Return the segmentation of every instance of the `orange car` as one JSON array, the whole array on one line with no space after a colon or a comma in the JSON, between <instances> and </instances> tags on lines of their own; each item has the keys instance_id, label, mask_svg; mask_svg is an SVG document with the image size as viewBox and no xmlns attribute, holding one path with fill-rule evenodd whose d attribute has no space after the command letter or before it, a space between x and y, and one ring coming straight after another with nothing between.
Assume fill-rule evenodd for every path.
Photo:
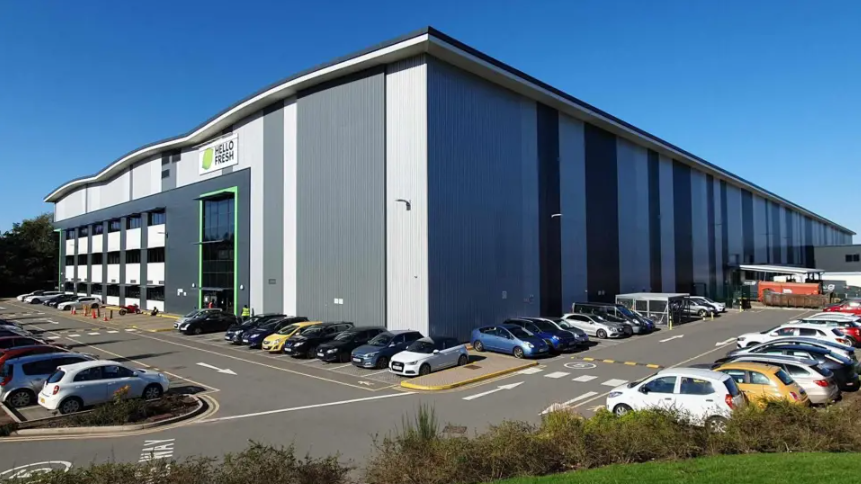
<instances>
[{"instance_id":1,"label":"orange car","mask_svg":"<svg viewBox=\"0 0 861 484\"><path fill-rule=\"evenodd\" d=\"M739 362L726 364L714 369L728 375L734 379L741 390L749 401L762 405L769 400L781 400L785 399L791 402L806 406L811 405L808 396L804 390L781 368L764 364Z\"/></svg>"}]
</instances>

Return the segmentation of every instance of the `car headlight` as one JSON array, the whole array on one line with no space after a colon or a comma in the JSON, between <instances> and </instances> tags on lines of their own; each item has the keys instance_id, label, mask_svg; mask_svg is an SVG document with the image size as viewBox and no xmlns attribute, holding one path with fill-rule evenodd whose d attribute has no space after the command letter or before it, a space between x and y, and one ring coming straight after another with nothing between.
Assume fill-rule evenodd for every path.
<instances>
[{"instance_id":1,"label":"car headlight","mask_svg":"<svg viewBox=\"0 0 861 484\"><path fill-rule=\"evenodd\" d=\"M417 364L418 362L418 360L414 361L406 362L403 364L411 366Z\"/></svg>"},{"instance_id":2,"label":"car headlight","mask_svg":"<svg viewBox=\"0 0 861 484\"><path fill-rule=\"evenodd\" d=\"M619 329L615 327L610 327L612 328L609 328L611 332L613 332L614 333L619 331Z\"/></svg>"},{"instance_id":3,"label":"car headlight","mask_svg":"<svg viewBox=\"0 0 861 484\"><path fill-rule=\"evenodd\" d=\"M622 395L622 392L615 391L609 393L608 398L614 398L618 397Z\"/></svg>"},{"instance_id":4,"label":"car headlight","mask_svg":"<svg viewBox=\"0 0 861 484\"><path fill-rule=\"evenodd\" d=\"M304 345L304 342L301 341L299 342L294 343L293 347L298 347Z\"/></svg>"},{"instance_id":5,"label":"car headlight","mask_svg":"<svg viewBox=\"0 0 861 484\"><path fill-rule=\"evenodd\" d=\"M560 339L559 336L555 335L554 334L551 338L552 340L556 340L558 341Z\"/></svg>"},{"instance_id":6,"label":"car headlight","mask_svg":"<svg viewBox=\"0 0 861 484\"><path fill-rule=\"evenodd\" d=\"M739 341L745 341L747 337L741 336L736 339Z\"/></svg>"},{"instance_id":7,"label":"car headlight","mask_svg":"<svg viewBox=\"0 0 861 484\"><path fill-rule=\"evenodd\" d=\"M326 351L327 354L331 354L336 352L336 349L330 349Z\"/></svg>"},{"instance_id":8,"label":"car headlight","mask_svg":"<svg viewBox=\"0 0 861 484\"><path fill-rule=\"evenodd\" d=\"M180 329L184 330L188 328L190 324L186 323L182 325L181 324Z\"/></svg>"},{"instance_id":9,"label":"car headlight","mask_svg":"<svg viewBox=\"0 0 861 484\"><path fill-rule=\"evenodd\" d=\"M377 356L378 354L378 352L371 352L373 353L368 353L363 356L366 358L373 358Z\"/></svg>"},{"instance_id":10,"label":"car headlight","mask_svg":"<svg viewBox=\"0 0 861 484\"><path fill-rule=\"evenodd\" d=\"M527 346L531 349L535 347L534 346L532 343L528 342L527 341L526 346Z\"/></svg>"}]
</instances>

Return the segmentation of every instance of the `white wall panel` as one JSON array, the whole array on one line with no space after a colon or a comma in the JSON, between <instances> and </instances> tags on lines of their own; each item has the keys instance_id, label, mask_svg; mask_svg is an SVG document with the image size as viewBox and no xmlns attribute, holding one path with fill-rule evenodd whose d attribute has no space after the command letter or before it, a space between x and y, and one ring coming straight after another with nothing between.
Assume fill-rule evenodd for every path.
<instances>
[{"instance_id":1,"label":"white wall panel","mask_svg":"<svg viewBox=\"0 0 861 484\"><path fill-rule=\"evenodd\" d=\"M664 292L676 292L675 261L675 234L674 211L674 197L673 164L672 160L660 154L659 159L660 213L662 278Z\"/></svg>"},{"instance_id":2,"label":"white wall panel","mask_svg":"<svg viewBox=\"0 0 861 484\"><path fill-rule=\"evenodd\" d=\"M148 300L146 304L148 310L153 310L151 309L157 308L160 312L164 312L164 302L162 301L156 301Z\"/></svg>"},{"instance_id":3,"label":"white wall panel","mask_svg":"<svg viewBox=\"0 0 861 484\"><path fill-rule=\"evenodd\" d=\"M87 254L89 253L88 244L88 237L79 237L78 240L78 254Z\"/></svg>"},{"instance_id":4,"label":"white wall panel","mask_svg":"<svg viewBox=\"0 0 861 484\"><path fill-rule=\"evenodd\" d=\"M92 276L89 282L96 283L100 283L104 282L102 279L103 270L102 269L102 265L98 264L96 265L92 265L91 270L92 268Z\"/></svg>"},{"instance_id":5,"label":"white wall panel","mask_svg":"<svg viewBox=\"0 0 861 484\"><path fill-rule=\"evenodd\" d=\"M131 191L130 184L130 174L129 170L124 170L121 174L112 179L100 187L101 194L100 196L101 208L104 208L124 203L130 200L130 195Z\"/></svg>"},{"instance_id":6,"label":"white wall panel","mask_svg":"<svg viewBox=\"0 0 861 484\"><path fill-rule=\"evenodd\" d=\"M86 198L87 212L93 212L99 210L103 208L101 200L102 184L93 184L87 186L86 191Z\"/></svg>"},{"instance_id":7,"label":"white wall panel","mask_svg":"<svg viewBox=\"0 0 861 484\"><path fill-rule=\"evenodd\" d=\"M691 201L693 256L693 271L694 283L704 284L708 287L710 282L709 246L708 233L708 204L707 179L704 173L695 169L691 169Z\"/></svg>"},{"instance_id":8,"label":"white wall panel","mask_svg":"<svg viewBox=\"0 0 861 484\"><path fill-rule=\"evenodd\" d=\"M74 278L74 265L68 265L66 266L65 267L64 276L66 281L72 281Z\"/></svg>"},{"instance_id":9,"label":"white wall panel","mask_svg":"<svg viewBox=\"0 0 861 484\"><path fill-rule=\"evenodd\" d=\"M163 285L165 278L165 263L161 262L156 263L147 263L147 279L146 284Z\"/></svg>"},{"instance_id":10,"label":"white wall panel","mask_svg":"<svg viewBox=\"0 0 861 484\"><path fill-rule=\"evenodd\" d=\"M125 250L133 250L141 248L141 236L142 228L136 228L132 229L126 229L126 244Z\"/></svg>"},{"instance_id":11,"label":"white wall panel","mask_svg":"<svg viewBox=\"0 0 861 484\"><path fill-rule=\"evenodd\" d=\"M617 138L617 182L619 241L619 268L621 293L645 292L649 291L651 270L649 252L650 245L649 230L648 154L646 149L621 138Z\"/></svg>"},{"instance_id":12,"label":"white wall panel","mask_svg":"<svg viewBox=\"0 0 861 484\"><path fill-rule=\"evenodd\" d=\"M117 306L120 304L119 297L113 296L107 296L106 300L106 304L111 305Z\"/></svg>"},{"instance_id":13,"label":"white wall panel","mask_svg":"<svg viewBox=\"0 0 861 484\"><path fill-rule=\"evenodd\" d=\"M125 305L140 305L140 299L138 298L132 298L126 297L125 300Z\"/></svg>"},{"instance_id":14,"label":"white wall panel","mask_svg":"<svg viewBox=\"0 0 861 484\"><path fill-rule=\"evenodd\" d=\"M77 278L79 282L85 282L89 281L88 265L78 265L77 268Z\"/></svg>"},{"instance_id":15,"label":"white wall panel","mask_svg":"<svg viewBox=\"0 0 861 484\"><path fill-rule=\"evenodd\" d=\"M262 254L266 253L264 245L264 230L265 222L264 218L265 206L264 194L263 143L263 126L264 122L261 110L246 119L242 126L234 130L238 135L239 150L238 155L239 164L234 169L254 166L250 173L252 189L250 195L250 233L255 235L250 238L250 250L252 254ZM265 261L263 257L252 257L250 261L250 304L250 308L264 308L264 292L261 285L265 283L264 268Z\"/></svg>"},{"instance_id":16,"label":"white wall panel","mask_svg":"<svg viewBox=\"0 0 861 484\"><path fill-rule=\"evenodd\" d=\"M125 272L126 280L123 282L126 284L140 284L140 264L138 263L125 264Z\"/></svg>"},{"instance_id":17,"label":"white wall panel","mask_svg":"<svg viewBox=\"0 0 861 484\"><path fill-rule=\"evenodd\" d=\"M285 102L284 115L284 215L283 227L284 233L283 241L284 245L283 258L284 269L283 282L284 295L283 296L284 314L297 314L297 208L297 184L296 180L297 172L297 105L294 98Z\"/></svg>"},{"instance_id":18,"label":"white wall panel","mask_svg":"<svg viewBox=\"0 0 861 484\"><path fill-rule=\"evenodd\" d=\"M121 251L120 240L120 232L110 232L107 237L108 243L107 251L110 252Z\"/></svg>"},{"instance_id":19,"label":"white wall panel","mask_svg":"<svg viewBox=\"0 0 861 484\"><path fill-rule=\"evenodd\" d=\"M424 57L415 57L388 66L386 76L386 227L387 252L386 259L387 306L386 315L388 329L413 329L429 335L428 288L428 266L427 111L427 70ZM402 203L398 199L410 200L410 210Z\"/></svg>"},{"instance_id":20,"label":"white wall panel","mask_svg":"<svg viewBox=\"0 0 861 484\"><path fill-rule=\"evenodd\" d=\"M263 125L263 112L259 111L245 118L234 126L234 132L238 137L238 164L233 167L233 172L245 168L262 166L263 162L263 140L264 136ZM252 170L252 186L262 186L262 181L260 181L261 185L255 185L254 174Z\"/></svg>"},{"instance_id":21,"label":"white wall panel","mask_svg":"<svg viewBox=\"0 0 861 484\"><path fill-rule=\"evenodd\" d=\"M180 157L180 161L172 165L176 173L176 188L220 176L223 170L216 170L204 175L199 175L199 157L197 149L187 148L182 150ZM241 147L242 140L240 138L239 142Z\"/></svg>"},{"instance_id":22,"label":"white wall panel","mask_svg":"<svg viewBox=\"0 0 861 484\"><path fill-rule=\"evenodd\" d=\"M103 252L103 248L104 238L103 234L98 234L91 237L92 250L94 254L101 253Z\"/></svg>"},{"instance_id":23,"label":"white wall panel","mask_svg":"<svg viewBox=\"0 0 861 484\"><path fill-rule=\"evenodd\" d=\"M120 278L120 264L108 264L107 271L107 281L103 281L106 283L112 284L117 284L121 283Z\"/></svg>"},{"instance_id":24,"label":"white wall panel","mask_svg":"<svg viewBox=\"0 0 861 484\"><path fill-rule=\"evenodd\" d=\"M65 250L64 254L67 256L74 256L75 254L75 239L66 239L65 242Z\"/></svg>"},{"instance_id":25,"label":"white wall panel","mask_svg":"<svg viewBox=\"0 0 861 484\"><path fill-rule=\"evenodd\" d=\"M82 188L74 191L55 204L55 221L63 220L84 214L85 213L86 195L86 189Z\"/></svg>"},{"instance_id":26,"label":"white wall panel","mask_svg":"<svg viewBox=\"0 0 861 484\"><path fill-rule=\"evenodd\" d=\"M165 247L165 236L166 224L159 224L161 225L147 226L147 247L150 248Z\"/></svg>"},{"instance_id":27,"label":"white wall panel","mask_svg":"<svg viewBox=\"0 0 861 484\"><path fill-rule=\"evenodd\" d=\"M563 306L587 299L587 258L585 166L585 151L584 126L582 121L560 114L559 119L560 196L561 222L562 301Z\"/></svg>"},{"instance_id":28,"label":"white wall panel","mask_svg":"<svg viewBox=\"0 0 861 484\"><path fill-rule=\"evenodd\" d=\"M160 172L161 158L159 157L137 164L133 167L131 179L132 198L137 199L145 197L159 192L161 185ZM156 180L152 179L155 171L154 167L159 167L158 174ZM157 179L159 184L154 183Z\"/></svg>"}]
</instances>

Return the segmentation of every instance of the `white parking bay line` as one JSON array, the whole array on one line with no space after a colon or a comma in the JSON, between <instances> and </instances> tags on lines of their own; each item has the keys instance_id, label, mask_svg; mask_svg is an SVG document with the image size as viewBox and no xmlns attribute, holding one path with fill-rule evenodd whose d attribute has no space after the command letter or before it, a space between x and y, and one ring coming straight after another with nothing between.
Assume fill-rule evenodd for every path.
<instances>
[{"instance_id":1,"label":"white parking bay line","mask_svg":"<svg viewBox=\"0 0 861 484\"><path fill-rule=\"evenodd\" d=\"M353 366L352 363L348 363L350 364L341 365L343 366L332 367L331 370L337 370L339 369L348 367Z\"/></svg>"},{"instance_id":2,"label":"white parking bay line","mask_svg":"<svg viewBox=\"0 0 861 484\"><path fill-rule=\"evenodd\" d=\"M239 415L229 416L199 421L198 423L207 423L228 420L230 420L260 416L310 409L342 405L391 398L401 397L414 394L417 392L403 392L398 393L348 400L296 407Z\"/></svg>"},{"instance_id":3,"label":"white parking bay line","mask_svg":"<svg viewBox=\"0 0 861 484\"><path fill-rule=\"evenodd\" d=\"M128 329L125 329L126 332L133 332L137 331L136 329L132 328Z\"/></svg>"},{"instance_id":4,"label":"white parking bay line","mask_svg":"<svg viewBox=\"0 0 861 484\"><path fill-rule=\"evenodd\" d=\"M520 371L516 374L527 375L528 375L542 372L544 370L541 368L535 367L531 367Z\"/></svg>"},{"instance_id":5,"label":"white parking bay line","mask_svg":"<svg viewBox=\"0 0 861 484\"><path fill-rule=\"evenodd\" d=\"M100 333L98 332L89 332L91 333L87 333L87 335L95 336L96 335L100 335Z\"/></svg>"},{"instance_id":6,"label":"white parking bay line","mask_svg":"<svg viewBox=\"0 0 861 484\"><path fill-rule=\"evenodd\" d=\"M583 383L591 381L597 379L598 377L590 375L583 375L572 379L572 381L579 382L583 382Z\"/></svg>"},{"instance_id":7,"label":"white parking bay line","mask_svg":"<svg viewBox=\"0 0 861 484\"><path fill-rule=\"evenodd\" d=\"M362 376L367 377L375 375L382 373L389 372L389 369L385 369L376 372L365 374Z\"/></svg>"},{"instance_id":8,"label":"white parking bay line","mask_svg":"<svg viewBox=\"0 0 861 484\"><path fill-rule=\"evenodd\" d=\"M115 330L113 331L107 331L108 334L114 334L119 333L119 331L115 331Z\"/></svg>"},{"instance_id":9,"label":"white parking bay line","mask_svg":"<svg viewBox=\"0 0 861 484\"><path fill-rule=\"evenodd\" d=\"M556 379L564 377L569 375L571 373L561 372L554 372L544 375L544 377Z\"/></svg>"},{"instance_id":10,"label":"white parking bay line","mask_svg":"<svg viewBox=\"0 0 861 484\"><path fill-rule=\"evenodd\" d=\"M65 336L69 337L79 337L82 335L78 334L69 334Z\"/></svg>"},{"instance_id":11,"label":"white parking bay line","mask_svg":"<svg viewBox=\"0 0 861 484\"><path fill-rule=\"evenodd\" d=\"M628 382L627 380L615 379L611 379L601 383L601 384L605 386L614 387L622 385Z\"/></svg>"},{"instance_id":12,"label":"white parking bay line","mask_svg":"<svg viewBox=\"0 0 861 484\"><path fill-rule=\"evenodd\" d=\"M587 399L593 396L599 394L596 392L587 392L572 399L563 403L563 406L567 406L577 402L581 400Z\"/></svg>"}]
</instances>

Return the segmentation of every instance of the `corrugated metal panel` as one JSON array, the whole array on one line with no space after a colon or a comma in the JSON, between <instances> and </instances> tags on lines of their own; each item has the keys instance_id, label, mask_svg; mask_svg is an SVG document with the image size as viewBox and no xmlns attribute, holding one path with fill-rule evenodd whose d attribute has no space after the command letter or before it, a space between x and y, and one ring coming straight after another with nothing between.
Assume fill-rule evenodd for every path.
<instances>
[{"instance_id":1,"label":"corrugated metal panel","mask_svg":"<svg viewBox=\"0 0 861 484\"><path fill-rule=\"evenodd\" d=\"M713 241L715 249L715 261L716 279L718 287L714 288L718 297L725 297L723 290L724 282L724 264L727 262L723 260L723 228L726 221L722 210L721 197L721 190L720 179L712 179L713 193L712 202L714 206L714 212L715 216L714 237Z\"/></svg>"},{"instance_id":2,"label":"corrugated metal panel","mask_svg":"<svg viewBox=\"0 0 861 484\"><path fill-rule=\"evenodd\" d=\"M768 262L768 241L767 239L769 230L768 225L766 200L753 194L752 200L753 208L754 256L754 263L759 264Z\"/></svg>"},{"instance_id":3,"label":"corrugated metal panel","mask_svg":"<svg viewBox=\"0 0 861 484\"><path fill-rule=\"evenodd\" d=\"M569 307L572 303L586 299L587 287L586 206L585 183L585 161L584 126L581 121L561 114L559 121L560 163L560 204L562 216L561 221L562 283L562 302Z\"/></svg>"},{"instance_id":4,"label":"corrugated metal panel","mask_svg":"<svg viewBox=\"0 0 861 484\"><path fill-rule=\"evenodd\" d=\"M386 262L387 304L387 327L391 329L414 329L428 335L428 302L427 149L427 72L424 55L387 66L386 85L386 230L387 258ZM397 199L407 200L410 205L408 211L406 204Z\"/></svg>"},{"instance_id":5,"label":"corrugated metal panel","mask_svg":"<svg viewBox=\"0 0 861 484\"><path fill-rule=\"evenodd\" d=\"M621 138L617 138L617 164L619 247L620 293L647 292L651 286L650 279L650 257L648 171L648 157L646 149Z\"/></svg>"},{"instance_id":6,"label":"corrugated metal panel","mask_svg":"<svg viewBox=\"0 0 861 484\"><path fill-rule=\"evenodd\" d=\"M672 160L660 154L659 159L660 210L661 250L663 292L675 292L676 288L675 250L674 197L673 169Z\"/></svg>"},{"instance_id":7,"label":"corrugated metal panel","mask_svg":"<svg viewBox=\"0 0 861 484\"><path fill-rule=\"evenodd\" d=\"M329 320L346 320L365 325L383 325L385 321L385 73L379 70L342 80L299 98L298 102L297 237L297 305L299 312L308 317Z\"/></svg>"},{"instance_id":8,"label":"corrugated metal panel","mask_svg":"<svg viewBox=\"0 0 861 484\"><path fill-rule=\"evenodd\" d=\"M298 315L297 303L297 206L297 106L295 99L290 99L285 102L284 117L284 168L283 195L284 213L283 228L284 232L283 243L283 292L283 314Z\"/></svg>"},{"instance_id":9,"label":"corrugated metal panel","mask_svg":"<svg viewBox=\"0 0 861 484\"><path fill-rule=\"evenodd\" d=\"M725 219L728 226L727 242L728 248L728 263L739 263L743 262L742 256L744 247L743 244L743 233L741 191L736 187L728 183L726 187L727 207L727 213Z\"/></svg>"},{"instance_id":10,"label":"corrugated metal panel","mask_svg":"<svg viewBox=\"0 0 861 484\"><path fill-rule=\"evenodd\" d=\"M781 264L789 264L788 253L788 245L791 241L791 239L786 222L786 209L782 206L778 206L779 218L779 233L777 242L780 249Z\"/></svg>"},{"instance_id":11,"label":"corrugated metal panel","mask_svg":"<svg viewBox=\"0 0 861 484\"><path fill-rule=\"evenodd\" d=\"M709 291L710 274L708 225L708 204L707 178L704 173L696 169L691 169L691 219L693 258L693 282L699 284L705 284Z\"/></svg>"},{"instance_id":12,"label":"corrugated metal panel","mask_svg":"<svg viewBox=\"0 0 861 484\"><path fill-rule=\"evenodd\" d=\"M498 322L513 315L537 312L538 278L524 267L524 258L535 258L524 242L523 231L537 231L537 220L525 222L524 210L534 211L535 183L523 181L524 162L534 163L535 156L524 157L524 144L535 147L537 129L524 129L522 118L530 113L524 110L520 97L435 59L428 57L428 226L430 329L431 335L449 335L463 339L468 338L471 329L478 325ZM535 288L524 287L525 280L534 280Z\"/></svg>"},{"instance_id":13,"label":"corrugated metal panel","mask_svg":"<svg viewBox=\"0 0 861 484\"><path fill-rule=\"evenodd\" d=\"M135 165L133 169L132 178L133 182L131 186L132 194L132 198L136 199L145 197L161 191L160 190L160 173L156 179L159 183L156 187L153 179L154 173L153 166L156 165L160 166L161 162L160 156L158 157ZM92 199L87 201L92 208Z\"/></svg>"}]
</instances>

